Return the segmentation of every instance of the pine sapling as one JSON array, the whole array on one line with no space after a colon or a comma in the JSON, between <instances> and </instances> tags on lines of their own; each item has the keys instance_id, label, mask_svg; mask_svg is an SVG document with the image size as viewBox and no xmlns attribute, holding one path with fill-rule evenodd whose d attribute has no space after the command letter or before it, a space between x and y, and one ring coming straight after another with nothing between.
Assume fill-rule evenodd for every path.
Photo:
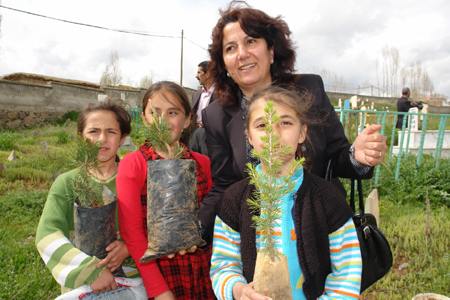
<instances>
[{"instance_id":1,"label":"pine sapling","mask_svg":"<svg viewBox=\"0 0 450 300\"><path fill-rule=\"evenodd\" d=\"M160 115L157 113L155 108L152 102L148 104L151 105L152 111L152 115L153 123L151 124L146 122L145 125L148 130L147 139L148 139L147 146L152 146L159 153L163 156L168 159L176 159L181 158L185 150L185 148L178 143L176 143L175 151L171 149L170 144L175 141L171 141L171 132L169 129L169 125L165 118L164 114Z\"/></svg>"},{"instance_id":2,"label":"pine sapling","mask_svg":"<svg viewBox=\"0 0 450 300\"><path fill-rule=\"evenodd\" d=\"M99 141L94 142L88 139L78 137L75 141L75 150L71 155L73 166L79 167L78 174L72 183L74 193L78 200L78 205L84 207L98 208L103 205L98 201L99 197L97 192L93 188L89 179L91 173L97 172L101 174L99 167L100 161L98 157L99 151L102 143Z\"/></svg>"},{"instance_id":3,"label":"pine sapling","mask_svg":"<svg viewBox=\"0 0 450 300\"><path fill-rule=\"evenodd\" d=\"M281 161L277 158L289 153L292 147L279 144L280 137L276 135L274 128L279 118L273 102L269 100L265 109L265 115L264 119L266 136L260 138L264 143L262 151L252 150L252 155L260 160L261 163L264 167L265 173L257 172L255 167L250 163L247 164L248 170L250 177L250 181L256 188L252 199L247 200L251 209L255 212L260 212L259 216L255 215L252 219L255 227L262 232L261 237L261 243L267 246L260 250L266 254L273 262L280 253L275 250L275 241L271 234L275 227L277 222L281 217L281 210L280 199L286 194L290 193L295 187L295 183L289 179L302 165L304 158L295 160L293 165L290 166L288 175L281 177L278 176L281 166Z\"/></svg>"}]
</instances>

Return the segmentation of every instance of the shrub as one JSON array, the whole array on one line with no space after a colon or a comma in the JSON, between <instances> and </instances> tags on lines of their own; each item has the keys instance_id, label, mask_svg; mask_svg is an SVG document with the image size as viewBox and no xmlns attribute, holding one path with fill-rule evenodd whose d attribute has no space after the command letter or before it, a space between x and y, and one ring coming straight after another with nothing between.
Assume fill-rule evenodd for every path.
<instances>
[{"instance_id":1,"label":"shrub","mask_svg":"<svg viewBox=\"0 0 450 300\"><path fill-rule=\"evenodd\" d=\"M61 122L63 123L68 119L69 119L70 117L71 121L76 121L80 113L80 111L71 110L71 111L66 112L61 118Z\"/></svg>"},{"instance_id":2,"label":"shrub","mask_svg":"<svg viewBox=\"0 0 450 300\"><path fill-rule=\"evenodd\" d=\"M0 134L0 150L8 151L16 148L16 144L15 143L17 139L21 137L20 134L11 132L3 132L1 133Z\"/></svg>"},{"instance_id":3,"label":"shrub","mask_svg":"<svg viewBox=\"0 0 450 300\"><path fill-rule=\"evenodd\" d=\"M51 179L52 175L50 172L48 172L27 167L21 167L17 168L12 168L8 169L0 174L0 178L1 177L14 181L20 179L36 181L47 181Z\"/></svg>"},{"instance_id":4,"label":"shrub","mask_svg":"<svg viewBox=\"0 0 450 300\"><path fill-rule=\"evenodd\" d=\"M70 140L69 136L71 135L68 132L64 131L60 131L56 133L57 139L57 144L65 144L69 142Z\"/></svg>"}]
</instances>

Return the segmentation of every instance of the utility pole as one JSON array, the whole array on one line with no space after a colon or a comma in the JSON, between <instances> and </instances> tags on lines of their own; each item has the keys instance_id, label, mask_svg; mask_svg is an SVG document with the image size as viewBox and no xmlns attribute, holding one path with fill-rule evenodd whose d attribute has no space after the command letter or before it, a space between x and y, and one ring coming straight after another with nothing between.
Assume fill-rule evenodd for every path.
<instances>
[{"instance_id":1,"label":"utility pole","mask_svg":"<svg viewBox=\"0 0 450 300\"><path fill-rule=\"evenodd\" d=\"M183 79L183 46L184 34L184 30L182 30L181 37L181 60L180 81L180 86L183 87L182 81Z\"/></svg>"}]
</instances>

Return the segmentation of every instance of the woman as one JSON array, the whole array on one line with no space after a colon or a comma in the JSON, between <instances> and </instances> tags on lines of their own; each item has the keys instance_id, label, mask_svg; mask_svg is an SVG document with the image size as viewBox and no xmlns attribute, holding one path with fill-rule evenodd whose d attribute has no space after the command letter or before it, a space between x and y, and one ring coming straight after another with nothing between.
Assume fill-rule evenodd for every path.
<instances>
[{"instance_id":1,"label":"woman","mask_svg":"<svg viewBox=\"0 0 450 300\"><path fill-rule=\"evenodd\" d=\"M312 173L321 177L325 176L327 162L332 157L334 162L333 173L336 177L355 178L371 178L373 167L381 163L387 149L385 137L375 132L381 129L381 125L372 125L361 133L351 146L344 134L343 128L325 92L322 80L318 75L294 75L295 53L288 26L280 17L273 18L259 10L244 6L237 2L232 2L226 10L221 12L221 17L212 32L212 44L208 47L212 62L210 71L214 79L219 100L209 105L202 113L202 118L206 132L206 142L211 163L213 186L208 195L203 201L200 208L200 219L211 236L213 231L215 214L214 207L220 200L225 189L235 182L247 177L245 164L249 161L256 164L249 154L251 149L244 132L244 121L247 102L255 93L273 85L294 85L299 91L311 93L314 113L308 118L322 118L324 125L309 128L312 145L311 149L306 149L311 160L309 167ZM344 189L337 179L334 183Z\"/></svg>"}]
</instances>

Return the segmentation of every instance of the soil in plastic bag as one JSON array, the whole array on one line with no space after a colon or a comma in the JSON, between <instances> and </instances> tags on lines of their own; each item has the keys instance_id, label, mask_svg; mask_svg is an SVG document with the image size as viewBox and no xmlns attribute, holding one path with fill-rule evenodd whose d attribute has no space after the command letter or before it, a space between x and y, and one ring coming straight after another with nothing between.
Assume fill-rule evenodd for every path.
<instances>
[{"instance_id":1,"label":"soil in plastic bag","mask_svg":"<svg viewBox=\"0 0 450 300\"><path fill-rule=\"evenodd\" d=\"M196 169L194 160L170 159L148 161L147 194L147 217L148 239L148 249L139 261L145 262L184 250L194 246L202 247L201 246L207 245L199 235L198 216L198 203Z\"/></svg>"},{"instance_id":2,"label":"soil in plastic bag","mask_svg":"<svg viewBox=\"0 0 450 300\"><path fill-rule=\"evenodd\" d=\"M287 258L285 255L281 255L273 261L262 252L258 252L255 268L254 277L254 289L259 293L272 299L292 300L293 298L290 280Z\"/></svg>"},{"instance_id":3,"label":"soil in plastic bag","mask_svg":"<svg viewBox=\"0 0 450 300\"><path fill-rule=\"evenodd\" d=\"M79 207L75 202L74 213L75 239L75 247L90 256L95 256L100 259L102 259L106 257L108 253L105 249L108 245L117 240L117 235L115 218L117 201L116 199L115 201L101 207L93 209L86 207ZM116 277L126 277L121 266L112 273Z\"/></svg>"}]
</instances>

